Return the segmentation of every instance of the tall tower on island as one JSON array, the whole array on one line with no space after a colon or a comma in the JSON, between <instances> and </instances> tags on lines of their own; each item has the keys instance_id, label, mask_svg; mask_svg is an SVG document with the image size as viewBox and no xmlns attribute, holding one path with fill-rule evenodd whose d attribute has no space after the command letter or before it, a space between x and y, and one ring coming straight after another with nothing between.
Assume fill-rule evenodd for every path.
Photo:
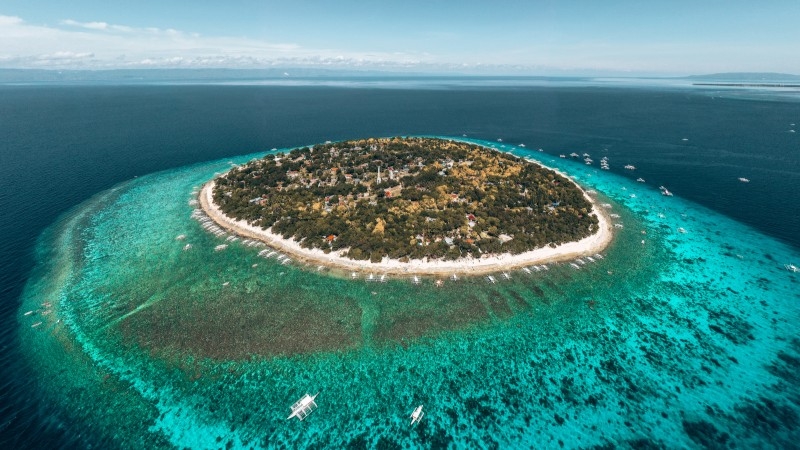
<instances>
[{"instance_id":1,"label":"tall tower on island","mask_svg":"<svg viewBox=\"0 0 800 450\"><path fill-rule=\"evenodd\" d=\"M376 184L380 184L382 181L380 170L380 164L378 167L378 170Z\"/></svg>"}]
</instances>

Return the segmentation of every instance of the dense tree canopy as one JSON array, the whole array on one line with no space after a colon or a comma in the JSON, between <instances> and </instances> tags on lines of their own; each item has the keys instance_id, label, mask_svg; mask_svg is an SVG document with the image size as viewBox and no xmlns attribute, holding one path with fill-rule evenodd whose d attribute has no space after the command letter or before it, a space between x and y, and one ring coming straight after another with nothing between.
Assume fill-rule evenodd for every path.
<instances>
[{"instance_id":1,"label":"dense tree canopy","mask_svg":"<svg viewBox=\"0 0 800 450\"><path fill-rule=\"evenodd\" d=\"M213 194L215 202L225 214L300 242L302 246L330 251L347 251L346 256L353 259L379 261L384 257L417 259L426 257L452 259L496 253L519 253L540 247L578 240L591 234L597 226L597 218L591 214L591 204L575 184L556 173L508 154L470 144L430 138L392 138L340 142L295 149L286 154L271 154L235 168L217 179Z\"/></svg>"}]
</instances>

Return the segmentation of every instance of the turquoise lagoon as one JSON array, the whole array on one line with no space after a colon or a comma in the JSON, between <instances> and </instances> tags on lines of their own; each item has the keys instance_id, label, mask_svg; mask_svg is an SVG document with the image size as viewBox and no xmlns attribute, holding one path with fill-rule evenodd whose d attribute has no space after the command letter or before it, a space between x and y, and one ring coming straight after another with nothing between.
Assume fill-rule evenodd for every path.
<instances>
[{"instance_id":1,"label":"turquoise lagoon","mask_svg":"<svg viewBox=\"0 0 800 450\"><path fill-rule=\"evenodd\" d=\"M153 448L480 448L507 447L559 448L792 447L800 429L800 275L786 270L784 264L800 262L797 251L732 220L677 197L661 196L658 188L572 161L509 145L475 140L471 141L533 159L568 173L619 216L615 241L595 262L549 264L547 270L514 271L496 284L468 277L436 287L431 277L418 286L398 276L385 283L371 283L263 254L265 247L209 232L195 214L196 189L215 175L261 154L201 164L137 178L99 195L70 212L42 236L37 247L38 264L25 290L20 317L22 346L40 377L36 380L46 401L58 405L63 426L81 427L91 439L106 446ZM304 421L286 421L290 405L305 393L317 394L318 409ZM425 404L425 418L412 428L409 415L418 404Z\"/></svg>"}]
</instances>

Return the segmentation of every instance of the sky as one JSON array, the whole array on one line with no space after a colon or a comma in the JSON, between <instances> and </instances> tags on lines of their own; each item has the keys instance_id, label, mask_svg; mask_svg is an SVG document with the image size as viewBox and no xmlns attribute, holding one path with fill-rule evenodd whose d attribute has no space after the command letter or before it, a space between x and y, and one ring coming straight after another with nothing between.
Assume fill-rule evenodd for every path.
<instances>
[{"instance_id":1,"label":"sky","mask_svg":"<svg viewBox=\"0 0 800 450\"><path fill-rule=\"evenodd\" d=\"M762 2L733 0L623 0L523 1L359 0L228 0L224 2L204 0L3 0L0 4L0 68L83 69L154 68L314 68L402 72L519 75L682 75L727 72L774 72L800 74L800 0L770 0Z\"/></svg>"}]
</instances>

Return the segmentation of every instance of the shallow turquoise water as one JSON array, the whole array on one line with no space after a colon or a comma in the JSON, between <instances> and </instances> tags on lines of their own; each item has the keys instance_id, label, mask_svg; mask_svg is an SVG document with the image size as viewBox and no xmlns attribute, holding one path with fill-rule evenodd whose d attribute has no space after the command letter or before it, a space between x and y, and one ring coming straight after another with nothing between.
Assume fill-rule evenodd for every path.
<instances>
[{"instance_id":1,"label":"shallow turquoise water","mask_svg":"<svg viewBox=\"0 0 800 450\"><path fill-rule=\"evenodd\" d=\"M21 318L23 343L40 372L43 391L100 441L126 446L213 448L217 447L328 446L475 447L516 446L584 448L610 444L685 447L722 445L788 447L798 435L800 402L799 277L782 266L800 261L796 251L722 216L675 197L660 196L658 189L576 163L508 145L502 148L566 171L587 188L598 190L624 226L603 258L575 269L568 264L551 264L548 271L510 272L511 279L493 285L478 277L434 287L432 278L415 287L406 278L373 284L258 255L263 248L209 233L194 215L193 191L216 173L256 155L143 176L95 197L59 222L40 240L39 265L26 289ZM286 421L290 405L305 393L318 393L319 409L304 422ZM411 429L408 416L417 404L425 404L426 417Z\"/></svg>"}]
</instances>

